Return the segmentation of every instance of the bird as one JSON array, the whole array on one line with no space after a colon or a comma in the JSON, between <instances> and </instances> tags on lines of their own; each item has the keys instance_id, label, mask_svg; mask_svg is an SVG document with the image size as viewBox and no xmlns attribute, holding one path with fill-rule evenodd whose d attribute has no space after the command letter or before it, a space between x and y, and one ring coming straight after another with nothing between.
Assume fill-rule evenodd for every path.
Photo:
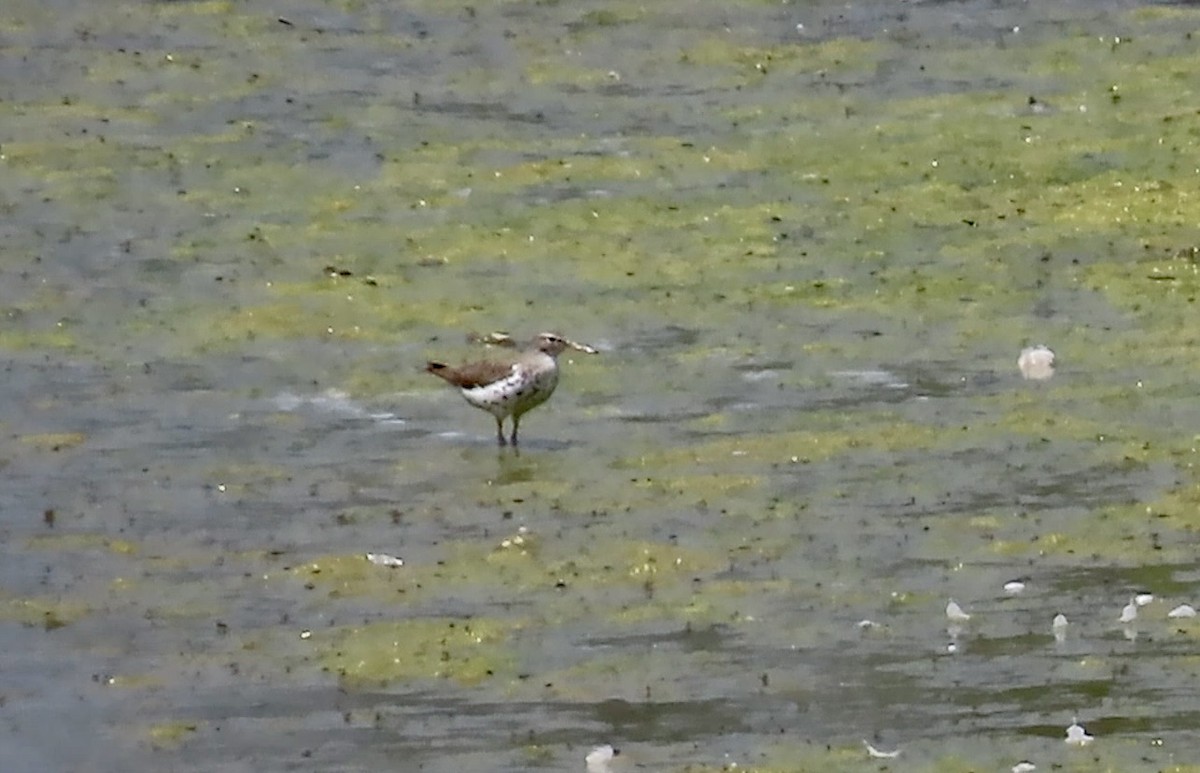
<instances>
[{"instance_id":1,"label":"bird","mask_svg":"<svg viewBox=\"0 0 1200 773\"><path fill-rule=\"evenodd\" d=\"M557 357L568 348L590 354L598 353L595 348L571 341L556 333L544 332L534 338L528 348L513 355L468 363L457 367L436 361L428 361L425 370L457 387L468 403L491 414L496 419L498 444L517 446L519 422L522 416L548 400L555 390L559 379ZM504 433L504 420L512 416L512 430L507 441Z\"/></svg>"}]
</instances>

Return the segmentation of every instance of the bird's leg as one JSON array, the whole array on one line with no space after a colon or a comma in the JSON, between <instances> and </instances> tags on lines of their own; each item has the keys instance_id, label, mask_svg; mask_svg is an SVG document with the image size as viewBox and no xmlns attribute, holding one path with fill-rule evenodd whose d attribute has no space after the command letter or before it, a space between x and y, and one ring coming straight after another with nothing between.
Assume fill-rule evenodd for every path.
<instances>
[{"instance_id":1,"label":"bird's leg","mask_svg":"<svg viewBox=\"0 0 1200 773\"><path fill-rule=\"evenodd\" d=\"M498 445L503 446L507 445L503 429L503 418L496 418L497 428ZM515 429L514 434L515 436Z\"/></svg>"},{"instance_id":2,"label":"bird's leg","mask_svg":"<svg viewBox=\"0 0 1200 773\"><path fill-rule=\"evenodd\" d=\"M519 415L514 415L513 420L513 429L511 435L511 445L515 447L518 445L518 435Z\"/></svg>"}]
</instances>

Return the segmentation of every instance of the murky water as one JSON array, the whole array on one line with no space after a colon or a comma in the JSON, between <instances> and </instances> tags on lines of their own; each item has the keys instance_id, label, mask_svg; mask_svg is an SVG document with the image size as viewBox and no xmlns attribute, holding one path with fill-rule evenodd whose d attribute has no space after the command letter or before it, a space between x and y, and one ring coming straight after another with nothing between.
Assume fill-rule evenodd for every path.
<instances>
[{"instance_id":1,"label":"murky water","mask_svg":"<svg viewBox=\"0 0 1200 773\"><path fill-rule=\"evenodd\" d=\"M0 753L3 770L578 770L592 745L614 743L619 770L1006 770L1025 759L1045 770L1157 770L1197 764L1196 622L1167 612L1197 599L1197 293L1196 10L1185 5L972 3L928 4L39 2L13 1L0 21L0 298L5 379L0 517ZM480 356L467 331L555 329L603 350L598 357L565 356L559 393L523 420L521 451L495 448L492 421L421 370L426 359ZM1047 382L1022 381L1014 360L1035 341L1057 350L1058 372ZM1096 740L1081 748L1063 742L1075 717ZM1132 622L1118 620L1136 593L1148 593ZM366 553L399 557L402 567L369 562ZM952 598L971 618L947 619Z\"/></svg>"}]
</instances>

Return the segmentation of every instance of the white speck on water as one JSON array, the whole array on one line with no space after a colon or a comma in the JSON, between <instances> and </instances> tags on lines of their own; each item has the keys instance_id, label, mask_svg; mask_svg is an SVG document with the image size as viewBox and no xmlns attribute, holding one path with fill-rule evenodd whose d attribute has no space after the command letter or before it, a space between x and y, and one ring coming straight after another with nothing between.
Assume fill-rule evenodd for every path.
<instances>
[{"instance_id":1,"label":"white speck on water","mask_svg":"<svg viewBox=\"0 0 1200 773\"><path fill-rule=\"evenodd\" d=\"M1017 580L1006 583L1003 587L1006 594L1015 595L1022 593L1026 587L1025 583Z\"/></svg>"},{"instance_id":2,"label":"white speck on water","mask_svg":"<svg viewBox=\"0 0 1200 773\"><path fill-rule=\"evenodd\" d=\"M611 773L611 767L609 763L619 752L610 744L603 745L594 747L585 757L586 770L590 773Z\"/></svg>"},{"instance_id":3,"label":"white speck on water","mask_svg":"<svg viewBox=\"0 0 1200 773\"><path fill-rule=\"evenodd\" d=\"M1197 615L1196 609L1187 604L1181 604L1168 612L1167 617L1172 619L1185 618L1191 618Z\"/></svg>"},{"instance_id":4,"label":"white speck on water","mask_svg":"<svg viewBox=\"0 0 1200 773\"><path fill-rule=\"evenodd\" d=\"M1012 773L1031 773L1036 770L1036 765L1027 761L1021 761L1012 767Z\"/></svg>"},{"instance_id":5,"label":"white speck on water","mask_svg":"<svg viewBox=\"0 0 1200 773\"><path fill-rule=\"evenodd\" d=\"M1138 607L1146 606L1154 601L1155 599L1154 595L1150 593L1139 593L1134 597L1134 601Z\"/></svg>"},{"instance_id":6,"label":"white speck on water","mask_svg":"<svg viewBox=\"0 0 1200 773\"><path fill-rule=\"evenodd\" d=\"M393 568L400 567L404 565L403 559L392 555L381 553L371 553L369 552L365 554L367 560L374 565Z\"/></svg>"},{"instance_id":7,"label":"white speck on water","mask_svg":"<svg viewBox=\"0 0 1200 773\"><path fill-rule=\"evenodd\" d=\"M1067 618L1061 613L1055 616L1052 623L1052 630L1055 640L1060 643L1065 641L1067 629L1069 624Z\"/></svg>"},{"instance_id":8,"label":"white speck on water","mask_svg":"<svg viewBox=\"0 0 1200 773\"><path fill-rule=\"evenodd\" d=\"M908 388L909 384L896 374L885 370L869 370L847 370L835 371L830 374L832 377L847 380L859 386L880 386L890 389L903 389Z\"/></svg>"},{"instance_id":9,"label":"white speck on water","mask_svg":"<svg viewBox=\"0 0 1200 773\"><path fill-rule=\"evenodd\" d=\"M1131 598L1130 602L1123 608L1119 618L1119 622L1127 624L1136 620L1138 615L1138 609L1135 598Z\"/></svg>"},{"instance_id":10,"label":"white speck on water","mask_svg":"<svg viewBox=\"0 0 1200 773\"><path fill-rule=\"evenodd\" d=\"M1055 353L1044 344L1038 344L1022 350L1017 360L1017 364L1023 378L1030 380L1047 380L1055 374L1056 360Z\"/></svg>"},{"instance_id":11,"label":"white speck on water","mask_svg":"<svg viewBox=\"0 0 1200 773\"><path fill-rule=\"evenodd\" d=\"M867 751L869 757L879 759L893 759L899 757L901 753L900 748L893 751L882 751L872 746L865 738L862 742Z\"/></svg>"},{"instance_id":12,"label":"white speck on water","mask_svg":"<svg viewBox=\"0 0 1200 773\"><path fill-rule=\"evenodd\" d=\"M947 618L952 621L960 622L964 622L971 619L971 615L965 612L961 606L953 599L950 599L945 610Z\"/></svg>"},{"instance_id":13,"label":"white speck on water","mask_svg":"<svg viewBox=\"0 0 1200 773\"><path fill-rule=\"evenodd\" d=\"M1087 734L1085 728L1078 724L1077 718L1074 718L1072 724L1067 728L1065 742L1068 744L1078 746L1085 746L1089 744L1094 740L1094 736Z\"/></svg>"},{"instance_id":14,"label":"white speck on water","mask_svg":"<svg viewBox=\"0 0 1200 773\"><path fill-rule=\"evenodd\" d=\"M742 374L742 378L749 382L757 382L777 377L777 371L769 369L762 369L747 371Z\"/></svg>"}]
</instances>

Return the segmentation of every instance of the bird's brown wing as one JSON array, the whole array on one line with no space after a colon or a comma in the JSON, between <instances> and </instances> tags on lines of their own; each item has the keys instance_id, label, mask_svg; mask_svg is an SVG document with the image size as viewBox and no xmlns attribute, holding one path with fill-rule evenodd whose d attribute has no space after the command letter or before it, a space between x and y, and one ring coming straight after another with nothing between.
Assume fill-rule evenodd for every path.
<instances>
[{"instance_id":1,"label":"bird's brown wing","mask_svg":"<svg viewBox=\"0 0 1200 773\"><path fill-rule=\"evenodd\" d=\"M479 361L456 367L431 360L426 367L426 371L435 375L460 388L469 389L485 386L507 377L512 371L512 363L489 361Z\"/></svg>"}]
</instances>

